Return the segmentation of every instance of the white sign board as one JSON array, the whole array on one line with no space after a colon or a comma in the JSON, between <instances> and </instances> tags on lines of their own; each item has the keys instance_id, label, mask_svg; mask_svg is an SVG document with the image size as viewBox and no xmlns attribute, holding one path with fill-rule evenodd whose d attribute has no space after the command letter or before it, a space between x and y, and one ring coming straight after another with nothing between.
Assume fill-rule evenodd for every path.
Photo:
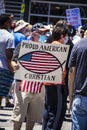
<instances>
[{"instance_id":1,"label":"white sign board","mask_svg":"<svg viewBox=\"0 0 87 130\"><path fill-rule=\"evenodd\" d=\"M4 0L0 0L0 14L6 13L5 12L5 7Z\"/></svg>"},{"instance_id":2,"label":"white sign board","mask_svg":"<svg viewBox=\"0 0 87 130\"><path fill-rule=\"evenodd\" d=\"M81 22L80 13L80 9L78 8L74 8L72 9L67 9L66 11L67 21L77 29L78 27L82 25Z\"/></svg>"},{"instance_id":3,"label":"white sign board","mask_svg":"<svg viewBox=\"0 0 87 130\"><path fill-rule=\"evenodd\" d=\"M41 43L30 41L23 41L21 44L20 52L19 54L18 63L20 67L19 70L17 70L15 74L15 78L21 80L37 81L41 82L56 83L61 83L62 81L62 76L63 72L65 69L66 62L69 49L69 45L55 44Z\"/></svg>"}]
</instances>

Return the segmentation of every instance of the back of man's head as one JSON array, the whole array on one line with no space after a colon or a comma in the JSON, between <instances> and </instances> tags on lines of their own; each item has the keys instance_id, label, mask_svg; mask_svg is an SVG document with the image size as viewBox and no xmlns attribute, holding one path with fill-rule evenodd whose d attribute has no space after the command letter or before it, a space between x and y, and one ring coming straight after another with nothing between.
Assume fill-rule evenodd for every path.
<instances>
[{"instance_id":1,"label":"back of man's head","mask_svg":"<svg viewBox=\"0 0 87 130\"><path fill-rule=\"evenodd\" d=\"M9 21L10 23L11 21L11 20L8 14L1 14L0 17L0 28L4 28L5 30L6 26L5 28L5 23Z\"/></svg>"},{"instance_id":2,"label":"back of man's head","mask_svg":"<svg viewBox=\"0 0 87 130\"><path fill-rule=\"evenodd\" d=\"M10 19L9 15L5 14L1 14L0 17L0 25L3 25L6 21L10 20Z\"/></svg>"}]
</instances>

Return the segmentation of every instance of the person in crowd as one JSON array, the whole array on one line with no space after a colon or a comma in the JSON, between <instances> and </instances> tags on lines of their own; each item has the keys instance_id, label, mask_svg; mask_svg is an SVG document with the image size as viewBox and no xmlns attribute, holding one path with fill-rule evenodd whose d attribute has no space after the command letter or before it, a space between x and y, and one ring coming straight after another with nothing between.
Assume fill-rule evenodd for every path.
<instances>
[{"instance_id":1,"label":"person in crowd","mask_svg":"<svg viewBox=\"0 0 87 130\"><path fill-rule=\"evenodd\" d=\"M10 14L11 24L9 31L9 32L13 34L13 30L15 29L16 25L16 21L14 15L15 14Z\"/></svg>"},{"instance_id":2,"label":"person in crowd","mask_svg":"<svg viewBox=\"0 0 87 130\"><path fill-rule=\"evenodd\" d=\"M26 130L33 130L34 124L37 122L42 122L42 117L44 101L44 86L42 89L43 83L41 82L28 81L22 80L24 81L17 81L19 80L16 81L15 96L14 108L13 111L12 120L14 123L14 130L20 130L22 125L22 122L24 122L26 117ZM40 35L44 33L47 29L43 28L41 23L36 23L36 24L32 26L32 40L38 42L40 38ZM18 67L18 66L16 62L17 62L17 60L19 53L21 43L17 45L14 56L12 62L12 66L14 66L14 72ZM23 88L25 88L24 92L23 89Z\"/></svg>"},{"instance_id":3,"label":"person in crowd","mask_svg":"<svg viewBox=\"0 0 87 130\"><path fill-rule=\"evenodd\" d=\"M12 24L11 25L10 29L9 30L12 34L14 36L15 48L17 45L18 44L23 40L29 40L31 36L29 35L32 27L31 25L23 20L14 21L16 20L14 20L14 16L12 13L10 16ZM11 88L8 96L9 98L9 102L10 102L7 106L7 107L12 106L13 108L14 104L14 88L16 84L15 85L15 80L14 80L11 86Z\"/></svg>"},{"instance_id":4,"label":"person in crowd","mask_svg":"<svg viewBox=\"0 0 87 130\"><path fill-rule=\"evenodd\" d=\"M68 28L68 35L66 39L66 43L65 44L70 46L67 60L66 66L66 70L67 72L66 73L65 82L67 90L67 97L68 95L68 70L69 72L68 63L69 59L72 49L74 45L72 41L73 37L77 34L76 33L75 27L70 24L66 22L66 24L65 24Z\"/></svg>"},{"instance_id":5,"label":"person in crowd","mask_svg":"<svg viewBox=\"0 0 87 130\"><path fill-rule=\"evenodd\" d=\"M72 41L73 43L74 44L81 39L81 30L82 26L79 26L76 31L76 35L74 36Z\"/></svg>"},{"instance_id":6,"label":"person in crowd","mask_svg":"<svg viewBox=\"0 0 87 130\"><path fill-rule=\"evenodd\" d=\"M64 77L63 82L64 84L61 83L60 85L56 83L54 84L48 83L44 83L45 87L45 103L43 117L42 130L60 130L62 125L65 114L66 108L67 91L65 83L65 77L66 73L64 71ZM67 26L65 26L62 22L62 24L60 23L56 25L55 25L52 32L52 37L53 39L52 44L64 44L66 42L66 38L68 34L68 30ZM49 43L48 39L47 42Z\"/></svg>"},{"instance_id":7,"label":"person in crowd","mask_svg":"<svg viewBox=\"0 0 87 130\"><path fill-rule=\"evenodd\" d=\"M35 25L34 23L32 30L31 28L32 34L32 41L33 39L36 34L37 28L38 30L37 36L39 32L39 42L44 43L47 41L47 34L50 33L50 28L49 28L46 26L40 23L36 23ZM40 28L39 29L39 27L40 27Z\"/></svg>"},{"instance_id":8,"label":"person in crowd","mask_svg":"<svg viewBox=\"0 0 87 130\"><path fill-rule=\"evenodd\" d=\"M68 82L69 88L69 96L70 102L69 111L72 110L72 130L86 130L87 128L87 68L86 70L87 66L87 59L86 61L87 53L87 38L83 38L77 42L74 46L71 53L68 66L69 68L69 78Z\"/></svg>"},{"instance_id":9,"label":"person in crowd","mask_svg":"<svg viewBox=\"0 0 87 130\"><path fill-rule=\"evenodd\" d=\"M13 95L12 97L13 92L14 80L10 88L10 90L7 97L5 98L6 104L5 102L5 107L13 107L15 105L12 103L13 97ZM3 30L5 28L8 32L12 33L13 31L12 25L13 26L12 23L13 25L14 20L14 15L12 14L9 15L10 20L5 24L4 23ZM2 105L1 108L3 108ZM1 101L2 103L2 98ZM5 13L4 15L6 15ZM15 25L15 22L14 24ZM14 27L15 27L15 26L14 26Z\"/></svg>"},{"instance_id":10,"label":"person in crowd","mask_svg":"<svg viewBox=\"0 0 87 130\"><path fill-rule=\"evenodd\" d=\"M84 33L87 29L87 26L85 25L81 26L79 26L76 32L76 34L73 38L72 43L73 41L73 44L77 43L78 41L84 37Z\"/></svg>"},{"instance_id":11,"label":"person in crowd","mask_svg":"<svg viewBox=\"0 0 87 130\"><path fill-rule=\"evenodd\" d=\"M29 37L30 36L29 27L30 24L29 23L24 21L25 20L18 20L16 23L16 27L14 29L13 34L15 42L15 48L17 45L18 44L23 40L30 40Z\"/></svg>"},{"instance_id":12,"label":"person in crowd","mask_svg":"<svg viewBox=\"0 0 87 130\"><path fill-rule=\"evenodd\" d=\"M13 69L11 65L11 60L13 55L14 45L14 39L12 35L8 31L10 28L11 24L11 20L9 16L10 15L5 14L1 14L0 17L0 38L1 36L0 41L0 105L1 107L1 102L3 97L6 97L7 99L7 96L9 92L11 85L13 81ZM8 102L6 99L6 104L6 106Z\"/></svg>"},{"instance_id":13,"label":"person in crowd","mask_svg":"<svg viewBox=\"0 0 87 130\"><path fill-rule=\"evenodd\" d=\"M82 38L86 36L87 29L87 25L83 25L81 29L82 29Z\"/></svg>"}]
</instances>

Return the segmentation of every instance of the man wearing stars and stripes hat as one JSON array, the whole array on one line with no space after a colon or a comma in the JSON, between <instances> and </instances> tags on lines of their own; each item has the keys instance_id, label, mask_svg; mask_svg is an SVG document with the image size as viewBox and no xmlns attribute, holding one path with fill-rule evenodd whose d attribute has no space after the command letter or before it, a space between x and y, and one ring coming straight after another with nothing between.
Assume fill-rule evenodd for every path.
<instances>
[{"instance_id":1,"label":"man wearing stars and stripes hat","mask_svg":"<svg viewBox=\"0 0 87 130\"><path fill-rule=\"evenodd\" d=\"M42 122L42 117L44 101L44 86L42 89L43 84L42 82L26 81L25 80L19 81L17 80L16 84L15 93L15 103L13 111L12 120L14 123L14 130L20 130L23 122L25 121L25 116L26 118L26 126L25 130L33 130L34 124L37 122ZM42 30L43 28L39 25L42 25L41 23L39 24L37 22L37 24L33 26L32 31L31 40L35 41L39 41L40 35L41 31L42 33L46 31L48 29ZM18 46L16 48L12 63L12 65L14 69L15 72L18 68L17 62L20 49L20 45L22 44L18 44ZM41 29L41 30L38 29L42 28Z\"/></svg>"}]
</instances>

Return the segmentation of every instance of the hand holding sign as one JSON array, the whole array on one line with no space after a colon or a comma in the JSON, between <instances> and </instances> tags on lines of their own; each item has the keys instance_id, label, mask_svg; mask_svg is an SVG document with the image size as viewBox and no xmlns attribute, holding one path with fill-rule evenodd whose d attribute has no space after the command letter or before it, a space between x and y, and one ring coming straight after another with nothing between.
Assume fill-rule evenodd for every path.
<instances>
[{"instance_id":1,"label":"hand holding sign","mask_svg":"<svg viewBox=\"0 0 87 130\"><path fill-rule=\"evenodd\" d=\"M55 45L53 44L48 44L46 43L42 44L37 42L29 41L23 41L23 43L21 45L18 61L18 63L20 67L18 71L16 71L15 76L16 79L26 80L40 82L59 84L61 84L63 80L64 76L63 72L65 69L66 62L68 54L69 48L68 44L67 46L62 44Z\"/></svg>"}]
</instances>

